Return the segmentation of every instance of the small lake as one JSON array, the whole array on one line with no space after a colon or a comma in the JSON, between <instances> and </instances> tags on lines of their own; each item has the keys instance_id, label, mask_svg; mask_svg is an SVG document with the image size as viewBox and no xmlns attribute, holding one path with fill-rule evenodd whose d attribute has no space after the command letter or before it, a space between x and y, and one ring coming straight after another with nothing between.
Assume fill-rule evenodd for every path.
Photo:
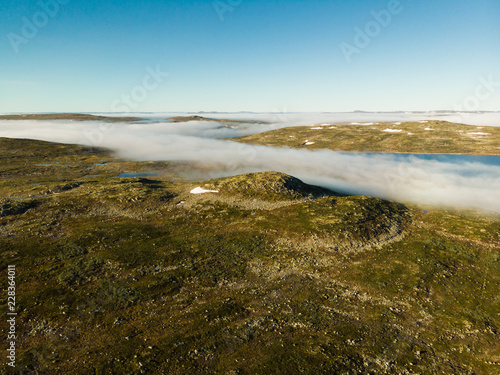
<instances>
[{"instance_id":1,"label":"small lake","mask_svg":"<svg viewBox=\"0 0 500 375\"><path fill-rule=\"evenodd\" d=\"M143 177L152 177L160 175L162 173L123 173L119 175L111 177L109 178L124 178Z\"/></svg>"},{"instance_id":2,"label":"small lake","mask_svg":"<svg viewBox=\"0 0 500 375\"><path fill-rule=\"evenodd\" d=\"M347 154L357 154L369 156L379 156L383 155L392 158L397 161L412 161L418 159L426 161L435 161L443 163L457 164L462 165L466 163L478 163L486 165L500 166L500 155L472 155L450 154L414 154L392 153L344 153Z\"/></svg>"},{"instance_id":3,"label":"small lake","mask_svg":"<svg viewBox=\"0 0 500 375\"><path fill-rule=\"evenodd\" d=\"M8 197L7 199L21 200L32 199L42 199L50 197L48 196L30 196L26 197Z\"/></svg>"}]
</instances>

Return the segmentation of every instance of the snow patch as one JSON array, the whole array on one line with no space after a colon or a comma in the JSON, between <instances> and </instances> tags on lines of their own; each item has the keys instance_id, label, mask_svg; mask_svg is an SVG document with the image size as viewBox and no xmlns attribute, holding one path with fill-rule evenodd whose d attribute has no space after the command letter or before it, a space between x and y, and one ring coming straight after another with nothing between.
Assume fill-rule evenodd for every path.
<instances>
[{"instance_id":1,"label":"snow patch","mask_svg":"<svg viewBox=\"0 0 500 375\"><path fill-rule=\"evenodd\" d=\"M391 129L389 128L382 131L392 133L399 133L403 131L400 129Z\"/></svg>"},{"instance_id":2,"label":"snow patch","mask_svg":"<svg viewBox=\"0 0 500 375\"><path fill-rule=\"evenodd\" d=\"M190 191L191 194L195 194L212 193L217 193L220 191L210 190L206 190L200 187L196 187Z\"/></svg>"}]
</instances>

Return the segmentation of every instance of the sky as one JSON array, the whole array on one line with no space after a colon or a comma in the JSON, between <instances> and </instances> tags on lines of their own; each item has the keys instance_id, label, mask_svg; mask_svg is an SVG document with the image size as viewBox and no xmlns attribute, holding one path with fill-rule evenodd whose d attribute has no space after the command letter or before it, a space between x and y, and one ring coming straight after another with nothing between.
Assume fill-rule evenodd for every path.
<instances>
[{"instance_id":1,"label":"sky","mask_svg":"<svg viewBox=\"0 0 500 375\"><path fill-rule=\"evenodd\" d=\"M76 0L0 0L0 113L35 112L194 112L198 111L313 112L444 110L500 110L500 2L496 0L388 0L194 0L190 1Z\"/></svg>"}]
</instances>

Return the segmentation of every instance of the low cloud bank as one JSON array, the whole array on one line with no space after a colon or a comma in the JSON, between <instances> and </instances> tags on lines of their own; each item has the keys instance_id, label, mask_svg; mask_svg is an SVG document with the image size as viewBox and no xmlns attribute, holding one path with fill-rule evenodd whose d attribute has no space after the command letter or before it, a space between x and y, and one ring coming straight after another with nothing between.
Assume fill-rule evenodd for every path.
<instances>
[{"instance_id":1,"label":"low cloud bank","mask_svg":"<svg viewBox=\"0 0 500 375\"><path fill-rule=\"evenodd\" d=\"M332 113L284 113L280 112L272 113L219 113L215 112L211 113L137 113L96 113L97 115L114 116L128 116L147 117L153 119L163 119L175 116L184 116L197 115L209 118L237 120L243 121L252 120L266 121L271 124L276 128L292 126L300 126L315 125L325 123L350 123L395 122L431 120L439 120L481 126L500 126L500 112L458 112L454 111L446 112L431 112L354 112Z\"/></svg>"},{"instance_id":2,"label":"low cloud bank","mask_svg":"<svg viewBox=\"0 0 500 375\"><path fill-rule=\"evenodd\" d=\"M173 124L162 123L144 124L122 124L82 123L66 121L0 121L0 137L26 138L65 143L93 145L98 141L100 146L114 150L119 156L136 160L190 161L200 167L197 178L210 178L226 176L242 173L272 170L286 173L299 178L308 183L324 186L345 193L370 195L393 200L458 207L476 207L500 212L500 165L482 163L472 158L458 161L448 160L425 160L417 157L405 158L397 155L341 153L328 150L301 150L248 145L216 138L236 136L259 130L259 125L232 129L213 122L204 122Z\"/></svg>"}]
</instances>

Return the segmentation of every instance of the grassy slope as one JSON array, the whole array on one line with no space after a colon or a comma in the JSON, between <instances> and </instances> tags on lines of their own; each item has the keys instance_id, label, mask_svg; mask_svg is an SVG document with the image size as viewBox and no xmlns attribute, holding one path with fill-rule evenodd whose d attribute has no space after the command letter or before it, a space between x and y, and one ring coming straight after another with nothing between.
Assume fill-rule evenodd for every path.
<instances>
[{"instance_id":1,"label":"grassy slope","mask_svg":"<svg viewBox=\"0 0 500 375\"><path fill-rule=\"evenodd\" d=\"M397 125L386 123L374 125L342 125L297 127L285 128L249 136L238 138L237 141L253 144L314 149L325 148L334 150L366 152L427 153L472 154L500 154L500 127L484 127L478 130L478 127L441 121L430 121L426 123L408 122ZM402 131L400 132L383 132L387 129ZM483 135L468 134L477 132L491 134ZM304 145L306 140L315 143L312 145ZM318 127L322 129L312 129ZM425 130L427 128L435 130Z\"/></svg>"},{"instance_id":2,"label":"grassy slope","mask_svg":"<svg viewBox=\"0 0 500 375\"><path fill-rule=\"evenodd\" d=\"M0 269L15 263L18 274L18 373L65 374L199 374L354 373L497 374L500 361L499 328L500 218L436 209L426 214L421 208L365 197L343 196L304 186L297 180L278 173L255 174L197 183L176 180L176 166L162 163L135 163L115 160L105 151L33 141L0 139L0 194ZM150 178L108 179L112 174L141 171L168 171L166 175ZM188 192L196 186L219 189L217 194L193 195ZM100 177L82 177L90 171L85 168L95 168ZM39 199L11 199L32 194L45 196ZM48 167L35 167L39 163L53 163Z\"/></svg>"}]
</instances>

